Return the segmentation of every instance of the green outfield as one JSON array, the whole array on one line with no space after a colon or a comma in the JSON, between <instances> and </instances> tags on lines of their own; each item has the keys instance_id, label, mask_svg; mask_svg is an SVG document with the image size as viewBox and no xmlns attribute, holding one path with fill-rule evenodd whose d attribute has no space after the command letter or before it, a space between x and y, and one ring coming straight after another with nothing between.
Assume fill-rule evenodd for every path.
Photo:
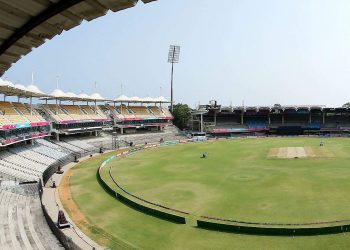
<instances>
[{"instance_id":1,"label":"green outfield","mask_svg":"<svg viewBox=\"0 0 350 250\"><path fill-rule=\"evenodd\" d=\"M343 219L350 219L350 202L347 197L350 186L350 139L339 138L323 139L325 146L319 147L321 138L265 138L263 139L240 139L180 145L142 151L124 158L114 160L107 166L113 166L113 175L123 187L130 192L149 200L196 215L203 215L257 222L296 223L321 222ZM182 225L174 224L139 212L121 203L107 194L98 184L96 178L96 171L100 163L109 156L105 155L82 163L73 169L73 176L69 179L73 199L91 226L86 232L95 240L116 249L119 243L146 249L282 249L347 249L350 245L350 233L333 235L306 237L277 237L241 235L197 229L193 223ZM101 175L113 187L106 168ZM208 152L208 158L200 158L204 152Z\"/></svg>"}]
</instances>

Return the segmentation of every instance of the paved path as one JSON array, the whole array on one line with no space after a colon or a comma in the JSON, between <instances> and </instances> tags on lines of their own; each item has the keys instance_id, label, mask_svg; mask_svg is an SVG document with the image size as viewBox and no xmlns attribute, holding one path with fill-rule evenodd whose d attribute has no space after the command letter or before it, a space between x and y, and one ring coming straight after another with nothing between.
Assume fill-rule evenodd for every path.
<instances>
[{"instance_id":1,"label":"paved path","mask_svg":"<svg viewBox=\"0 0 350 250\"><path fill-rule=\"evenodd\" d=\"M58 188L54 189L50 187L53 181L55 181L57 187L60 183L64 175L54 174L43 189L42 201L46 208L49 215L54 222L58 221L57 220L58 210L63 210L65 214L66 218L71 224L75 228L71 228L62 230L66 236L72 239L73 242L83 249L105 249L100 246L81 231L74 223L71 219L68 214L64 209L58 195ZM75 163L70 163L61 169L65 171L71 168L77 164ZM90 159L90 156L79 159L80 162L85 160ZM101 154L93 154L96 156Z\"/></svg>"}]
</instances>

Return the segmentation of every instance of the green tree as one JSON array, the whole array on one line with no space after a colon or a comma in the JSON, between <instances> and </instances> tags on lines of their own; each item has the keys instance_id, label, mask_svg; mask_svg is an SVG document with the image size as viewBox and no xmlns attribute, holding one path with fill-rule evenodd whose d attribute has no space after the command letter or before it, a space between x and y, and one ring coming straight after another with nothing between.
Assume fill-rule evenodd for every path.
<instances>
[{"instance_id":1,"label":"green tree","mask_svg":"<svg viewBox=\"0 0 350 250\"><path fill-rule=\"evenodd\" d=\"M346 103L341 107L346 108L350 108L350 102Z\"/></svg>"},{"instance_id":2,"label":"green tree","mask_svg":"<svg viewBox=\"0 0 350 250\"><path fill-rule=\"evenodd\" d=\"M183 129L186 127L191 117L191 111L190 107L186 104L183 104L179 103L175 105L174 104L173 112L173 114L172 112L174 118L173 122L175 126L182 130Z\"/></svg>"}]
</instances>

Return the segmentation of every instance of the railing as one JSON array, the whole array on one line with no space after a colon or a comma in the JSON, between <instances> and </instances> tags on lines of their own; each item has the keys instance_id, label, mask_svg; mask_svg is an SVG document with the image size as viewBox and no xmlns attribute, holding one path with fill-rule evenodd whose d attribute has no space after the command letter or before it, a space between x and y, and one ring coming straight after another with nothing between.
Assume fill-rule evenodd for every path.
<instances>
[{"instance_id":1,"label":"railing","mask_svg":"<svg viewBox=\"0 0 350 250\"><path fill-rule=\"evenodd\" d=\"M65 249L74 250L83 250L83 249L73 242L72 239L67 236L58 228L56 224L51 218L47 211L45 206L43 205L42 198L43 190L41 180L39 183L39 187L40 199L42 210L46 221L49 227L53 233Z\"/></svg>"},{"instance_id":2,"label":"railing","mask_svg":"<svg viewBox=\"0 0 350 250\"><path fill-rule=\"evenodd\" d=\"M52 175L58 171L59 167L62 167L81 158L97 153L99 153L100 149L96 148L97 149L87 150L83 151L85 152L75 153L71 153L67 156L52 164L44 171L42 177L44 185L45 185Z\"/></svg>"},{"instance_id":3,"label":"railing","mask_svg":"<svg viewBox=\"0 0 350 250\"><path fill-rule=\"evenodd\" d=\"M40 180L38 185L40 197L41 204L44 216L48 225L53 233L60 242L64 247L65 249L74 250L84 250L78 246L78 245L74 243L71 238L65 235L57 226L48 213L45 206L42 201L43 190L43 186L41 180ZM43 180L44 186L53 174L57 172L59 166L64 166L72 162L78 158L75 158L79 156L79 158L78 159L84 156L88 153L93 153L91 152L87 152L84 154L71 154L67 157L62 160L51 165L44 171L43 176ZM72 224L73 229L75 230ZM91 248L93 249L92 245ZM86 241L85 242L88 244Z\"/></svg>"},{"instance_id":4,"label":"railing","mask_svg":"<svg viewBox=\"0 0 350 250\"><path fill-rule=\"evenodd\" d=\"M120 154L109 158L102 163L97 172L97 178L100 184L104 189L108 193L115 198L127 205L145 213L162 219L176 223L182 224L186 224L186 218L176 214L189 215L189 213L170 208L162 205L151 202L132 194L119 185L113 177L111 173L111 168L109 171L109 175L113 181L116 186L122 191L119 192L114 190L107 184L104 181L100 174L100 173L106 164L118 156L120 156ZM128 154L142 149L144 148L136 148L136 149L124 152L123 154ZM171 212L166 212L167 209ZM155 147L154 145L149 147ZM130 198L131 196L134 200Z\"/></svg>"}]
</instances>

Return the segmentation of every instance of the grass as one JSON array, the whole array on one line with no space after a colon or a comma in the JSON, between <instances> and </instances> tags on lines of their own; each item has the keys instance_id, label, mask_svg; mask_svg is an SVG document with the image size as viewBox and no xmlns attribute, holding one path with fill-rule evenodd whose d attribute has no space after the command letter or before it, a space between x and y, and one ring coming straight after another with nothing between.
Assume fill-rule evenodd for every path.
<instances>
[{"instance_id":1,"label":"grass","mask_svg":"<svg viewBox=\"0 0 350 250\"><path fill-rule=\"evenodd\" d=\"M302 159L267 159L270 148L283 147L297 147L301 146L316 147L321 139L305 138L274 138L272 139L245 139L172 146L165 148L144 151L128 157L111 162L114 175L126 189L147 199L193 213L198 214L252 221L297 222L321 221L350 218L350 202L346 199L350 184L350 169L348 163L350 156L350 139L326 139L326 148L334 157ZM348 249L350 245L350 234L344 234L308 237L274 237L241 235L202 230L190 225L178 225L149 216L129 208L105 193L96 181L96 171L100 163L109 156L105 155L80 164L72 170L70 184L73 200L91 225L109 234L114 240L107 241L91 230L85 229L87 234L98 242L112 248L119 249L113 241L119 241L144 249L282 249ZM208 159L199 159L200 155L206 151L210 154ZM103 173L103 177L110 182L106 168Z\"/></svg>"}]
</instances>

